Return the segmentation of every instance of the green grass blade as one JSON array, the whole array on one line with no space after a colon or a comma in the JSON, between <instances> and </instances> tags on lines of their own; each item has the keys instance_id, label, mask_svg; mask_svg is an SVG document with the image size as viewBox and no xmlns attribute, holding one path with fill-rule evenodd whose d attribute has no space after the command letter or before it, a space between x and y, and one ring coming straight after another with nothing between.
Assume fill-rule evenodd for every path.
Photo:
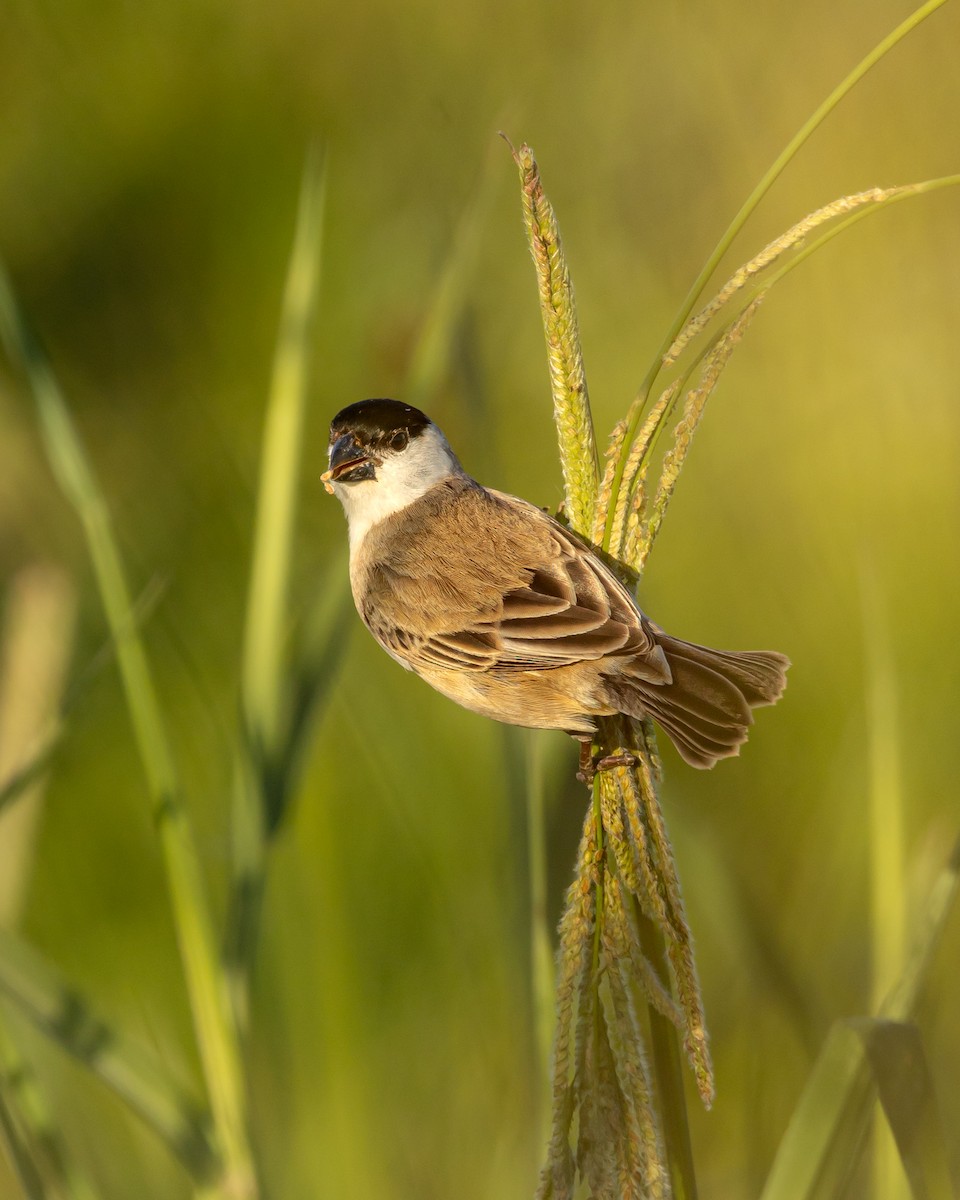
<instances>
[{"instance_id":1,"label":"green grass blade","mask_svg":"<svg viewBox=\"0 0 960 1200\"><path fill-rule=\"evenodd\" d=\"M650 1030L650 1044L657 1089L658 1107L670 1176L673 1200L697 1200L698 1193L683 1078L683 1059L675 1027L652 1006L648 1004L647 1011ZM659 928L638 911L638 922L643 950L649 962L663 962L666 957L665 940Z\"/></svg>"},{"instance_id":2,"label":"green grass blade","mask_svg":"<svg viewBox=\"0 0 960 1200\"><path fill-rule=\"evenodd\" d=\"M268 839L280 823L290 788L288 753L290 732L289 643L289 582L301 467L302 434L306 407L309 368L320 277L320 257L326 177L322 155L315 149L308 155L302 179L295 232L288 266L265 422L243 652L241 703L243 715L242 746L236 762L232 813L233 875L225 950L233 1007L240 1026L245 1027L249 1018L248 983L258 937Z\"/></svg>"},{"instance_id":3,"label":"green grass blade","mask_svg":"<svg viewBox=\"0 0 960 1200\"><path fill-rule=\"evenodd\" d=\"M290 691L289 731L285 756L286 769L282 780L276 780L276 787L287 792L299 777L301 761L307 746L309 732L317 720L332 692L356 619L346 562L336 555L325 575L329 581L311 607L304 626L296 659ZM267 818L269 835L275 832L286 804L286 794L271 802L268 796Z\"/></svg>"},{"instance_id":4,"label":"green grass blade","mask_svg":"<svg viewBox=\"0 0 960 1200\"><path fill-rule=\"evenodd\" d=\"M58 1200L98 1200L91 1186L75 1165L55 1124L33 1072L8 1035L4 1022L0 1018L0 1093L4 1093L8 1110L14 1113L29 1145L32 1161L42 1165L41 1175L50 1181Z\"/></svg>"},{"instance_id":5,"label":"green grass blade","mask_svg":"<svg viewBox=\"0 0 960 1200\"><path fill-rule=\"evenodd\" d=\"M0 1077L0 1147L5 1147L10 1165L26 1200L51 1200L35 1161L35 1156L19 1126L7 1093L9 1091Z\"/></svg>"},{"instance_id":6,"label":"green grass blade","mask_svg":"<svg viewBox=\"0 0 960 1200\"><path fill-rule=\"evenodd\" d=\"M852 1156L849 1134L855 1125L865 1128L870 1114L870 1079L862 1041L843 1021L832 1026L779 1147L760 1200L814 1200L825 1176L830 1172L836 1173L844 1166L849 1169Z\"/></svg>"},{"instance_id":7,"label":"green grass blade","mask_svg":"<svg viewBox=\"0 0 960 1200\"><path fill-rule=\"evenodd\" d=\"M915 1200L954 1200L960 1191L960 1181L951 1179L951 1166L928 1060L919 1029L912 1023L879 1020L852 1022L863 1044L886 1120ZM874 1194L887 1187L889 1180L874 1178Z\"/></svg>"},{"instance_id":8,"label":"green grass blade","mask_svg":"<svg viewBox=\"0 0 960 1200\"><path fill-rule=\"evenodd\" d=\"M837 1021L831 1029L780 1144L760 1200L812 1200L824 1172L840 1170L837 1156L836 1145L860 1142L877 1096L877 1077L871 1069L868 1048L855 1024ZM952 856L933 885L922 922L906 966L897 985L884 1004L880 1015L888 1022L909 1023L930 969L960 884L960 841L956 843Z\"/></svg>"},{"instance_id":9,"label":"green grass blade","mask_svg":"<svg viewBox=\"0 0 960 1200\"><path fill-rule=\"evenodd\" d=\"M127 582L105 502L53 372L18 305L6 271L0 265L0 333L12 360L23 365L33 394L49 463L80 520L112 636L115 642L123 688L145 774L168 879L177 938L216 1130L229 1180L240 1196L256 1195L254 1167L247 1134L245 1087L238 1042L220 963L200 867L165 726L144 647L136 625Z\"/></svg>"},{"instance_id":10,"label":"green grass blade","mask_svg":"<svg viewBox=\"0 0 960 1200\"><path fill-rule=\"evenodd\" d=\"M63 730L60 725L29 761L20 766L16 771L5 779L0 789L0 814L25 794L42 779L50 764L56 750L62 740Z\"/></svg>"},{"instance_id":11,"label":"green grass blade","mask_svg":"<svg viewBox=\"0 0 960 1200\"><path fill-rule=\"evenodd\" d=\"M8 805L12 805L39 780L49 768L66 735L71 714L78 709L87 696L92 683L115 658L116 646L112 638L108 638L104 643L69 683L59 707L59 715L49 724L46 735L29 758L21 762L5 777L0 772L0 815ZM150 584L135 605L134 620L141 626L153 609L159 588ZM47 625L47 637L50 631Z\"/></svg>"},{"instance_id":12,"label":"green grass blade","mask_svg":"<svg viewBox=\"0 0 960 1200\"><path fill-rule=\"evenodd\" d=\"M0 990L28 1019L67 1052L82 1062L154 1131L196 1180L212 1175L218 1158L205 1131L206 1119L196 1103L171 1080L159 1062L96 1013L90 1003L32 948L6 931L0 930Z\"/></svg>"},{"instance_id":13,"label":"green grass blade","mask_svg":"<svg viewBox=\"0 0 960 1200\"><path fill-rule=\"evenodd\" d=\"M527 841L530 908L530 952L531 994L538 1076L542 1082L539 1144L545 1145L549 1134L551 1054L555 1025L554 996L556 972L554 966L547 903L547 858L545 758L547 753L546 741L535 732L525 737Z\"/></svg>"},{"instance_id":14,"label":"green grass blade","mask_svg":"<svg viewBox=\"0 0 960 1200\"><path fill-rule=\"evenodd\" d=\"M861 574L865 660L867 665L866 693L869 746L869 822L871 966L872 974L871 1011L877 1011L901 968L904 960L907 917L900 725L898 719L897 684L892 654L889 621L879 583L874 572L864 563ZM873 1200L896 1200L902 1193L902 1178L897 1166L898 1148L889 1135L896 1125L890 1120L886 1128L878 1116L873 1134ZM872 1061L875 1075L889 1057L879 1053Z\"/></svg>"},{"instance_id":15,"label":"green grass blade","mask_svg":"<svg viewBox=\"0 0 960 1200\"><path fill-rule=\"evenodd\" d=\"M304 169L293 248L289 262L264 431L243 657L242 700L250 737L265 757L277 754L283 737L285 693L284 674L287 655L289 575L301 462L301 446L306 402L309 364L320 275L320 251L326 175L318 152L311 152Z\"/></svg>"},{"instance_id":16,"label":"green grass blade","mask_svg":"<svg viewBox=\"0 0 960 1200\"><path fill-rule=\"evenodd\" d=\"M17 571L7 590L0 655L0 925L15 926L20 915L29 878L43 791L38 772L26 770L33 787L22 784L17 790L23 801L15 811L4 812L4 794L10 781L32 765L27 756L35 757L37 747L49 747L56 733L66 671L72 647L76 596L71 582L62 570L46 565L35 564Z\"/></svg>"}]
</instances>

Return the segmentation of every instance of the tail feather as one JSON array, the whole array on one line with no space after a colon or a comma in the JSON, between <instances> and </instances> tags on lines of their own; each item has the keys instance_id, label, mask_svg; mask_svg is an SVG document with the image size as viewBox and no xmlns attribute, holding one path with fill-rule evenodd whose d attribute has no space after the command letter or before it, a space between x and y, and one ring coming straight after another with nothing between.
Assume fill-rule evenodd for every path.
<instances>
[{"instance_id":1,"label":"tail feather","mask_svg":"<svg viewBox=\"0 0 960 1200\"><path fill-rule=\"evenodd\" d=\"M738 754L752 723L751 708L775 703L784 691L789 660L779 653L718 651L667 636L656 631L671 672L670 683L656 684L631 675L629 665L619 674L604 677L610 700L620 711L635 717L652 717L666 732L685 761L696 767L710 768L721 758Z\"/></svg>"},{"instance_id":2,"label":"tail feather","mask_svg":"<svg viewBox=\"0 0 960 1200\"><path fill-rule=\"evenodd\" d=\"M716 650L658 633L658 640L669 660L673 657L681 657L698 662L724 675L737 686L751 708L775 704L786 688L786 672L791 662L785 655L770 651L730 651Z\"/></svg>"}]
</instances>

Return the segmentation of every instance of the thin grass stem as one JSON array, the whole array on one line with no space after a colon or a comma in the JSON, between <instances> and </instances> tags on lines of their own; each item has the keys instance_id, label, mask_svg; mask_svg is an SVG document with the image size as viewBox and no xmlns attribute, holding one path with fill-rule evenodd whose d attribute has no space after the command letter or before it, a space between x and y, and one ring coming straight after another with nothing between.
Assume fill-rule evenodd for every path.
<instances>
[{"instance_id":1,"label":"thin grass stem","mask_svg":"<svg viewBox=\"0 0 960 1200\"><path fill-rule=\"evenodd\" d=\"M302 180L294 240L289 261L264 431L243 651L241 702L244 719L243 744L235 766L233 797L233 876L225 955L236 1018L242 1030L249 1022L249 979L258 939L268 839L279 823L289 788L284 784L293 700L287 682L289 622L289 582L301 464L302 436L306 407L309 363L320 276L320 253L326 177L319 150L308 154Z\"/></svg>"},{"instance_id":2,"label":"thin grass stem","mask_svg":"<svg viewBox=\"0 0 960 1200\"><path fill-rule=\"evenodd\" d=\"M698 1193L684 1088L683 1065L675 1026L651 1004L647 1008L653 1068L660 1119L672 1189L673 1200L696 1200ZM663 962L665 955L665 946L662 932L649 920L638 912L641 946L645 958L651 962Z\"/></svg>"},{"instance_id":3,"label":"thin grass stem","mask_svg":"<svg viewBox=\"0 0 960 1200\"><path fill-rule=\"evenodd\" d=\"M944 188L960 186L960 174L953 174L892 189L883 198L876 201L868 207L859 209L826 229L819 236L802 247L775 271L765 276L762 283L750 293L747 303L759 294L776 284L804 261L817 252L825 245L854 225L881 210L915 196L927 194Z\"/></svg>"},{"instance_id":4,"label":"thin grass stem","mask_svg":"<svg viewBox=\"0 0 960 1200\"><path fill-rule=\"evenodd\" d=\"M890 645L889 622L875 572L865 562L861 571L864 640L867 668L866 693L869 757L869 801L870 919L872 950L872 992L869 1012L876 1013L903 964L906 940L907 912L904 861L904 817L901 781L900 726L897 714L896 678ZM873 1189L875 1200L894 1200L903 1194L903 1176L896 1147L885 1120L877 1112L873 1134Z\"/></svg>"},{"instance_id":5,"label":"thin grass stem","mask_svg":"<svg viewBox=\"0 0 960 1200\"><path fill-rule=\"evenodd\" d=\"M554 997L556 979L547 913L546 810L546 791L544 773L544 739L528 735L526 739L527 785L527 833L530 904L530 950L531 990L537 1061L537 1076L543 1083L540 1109L541 1145L546 1143L550 1106L550 1060L555 1028Z\"/></svg>"},{"instance_id":6,"label":"thin grass stem","mask_svg":"<svg viewBox=\"0 0 960 1200\"><path fill-rule=\"evenodd\" d=\"M49 363L17 303L6 271L0 266L0 331L11 359L23 365L35 400L41 431L52 468L81 523L107 619L116 648L123 689L147 783L168 880L177 937L199 1050L226 1176L224 1187L245 1198L258 1194L254 1166L247 1133L246 1094L239 1047L198 858L178 776L146 652L135 622L132 602L106 503Z\"/></svg>"},{"instance_id":7,"label":"thin grass stem","mask_svg":"<svg viewBox=\"0 0 960 1200\"><path fill-rule=\"evenodd\" d=\"M629 451L648 398L670 348L690 316L708 281L738 234L779 176L811 136L844 98L869 71L915 28L944 4L947 0L928 0L875 46L839 84L804 123L767 170L726 229L686 295L655 356L628 415L628 426L613 484L614 498L618 493ZM611 506L602 543L604 549L609 549L613 515Z\"/></svg>"}]
</instances>

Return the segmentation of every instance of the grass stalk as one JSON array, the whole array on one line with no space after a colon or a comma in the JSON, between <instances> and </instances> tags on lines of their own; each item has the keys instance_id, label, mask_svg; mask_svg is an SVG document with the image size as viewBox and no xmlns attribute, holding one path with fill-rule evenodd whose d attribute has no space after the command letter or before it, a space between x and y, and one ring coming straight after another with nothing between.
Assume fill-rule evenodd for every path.
<instances>
[{"instance_id":1,"label":"grass stalk","mask_svg":"<svg viewBox=\"0 0 960 1200\"><path fill-rule=\"evenodd\" d=\"M22 910L33 858L36 829L42 805L43 774L29 769L55 734L72 644L76 602L74 586L63 571L49 564L34 564L20 570L9 584L0 653L0 924L15 928ZM5 812L4 798L12 792L11 784L26 775L32 779L21 791L19 805Z\"/></svg>"},{"instance_id":2,"label":"grass stalk","mask_svg":"<svg viewBox=\"0 0 960 1200\"><path fill-rule=\"evenodd\" d=\"M889 623L876 574L865 565L861 573L867 677L866 681L869 748L869 802L870 920L872 947L872 990L870 1012L877 1012L903 964L906 939L907 910L903 834L904 818L896 680L889 635ZM873 1151L873 1189L875 1200L894 1200L903 1195L902 1174L896 1146L885 1121L878 1112L874 1124Z\"/></svg>"},{"instance_id":3,"label":"grass stalk","mask_svg":"<svg viewBox=\"0 0 960 1200\"><path fill-rule=\"evenodd\" d=\"M612 1173L624 1180L635 1175L646 1195L657 1194L662 1174L668 1173L675 1196L693 1200L697 1192L680 1062L677 1024L704 1103L712 1102L714 1084L699 985L679 884L659 802L659 765L650 724L602 721L593 751L618 755L626 747L638 758L636 772L618 770L616 782L593 787L593 840L599 860L581 855L561 930L561 999L554 1087L554 1127L539 1196L571 1197L575 1172L600 1196L611 1194ZM613 431L602 477L598 468L572 290L555 215L545 195L532 151L525 145L513 154L520 170L524 218L537 273L565 488L565 507L570 523L639 576L657 535L703 410L732 352L770 286L841 229L887 203L952 183L952 177L899 189L878 189L845 197L810 214L739 269L697 317L690 317L705 285L765 193L820 124L875 63L944 1L930 0L877 45L815 111L772 164L726 230L689 291L625 419ZM622 947L633 964L635 986L645 992L664 1150L653 1121L646 1155L641 1148L645 1111L642 1053L628 995L617 972ZM637 436L654 381L732 302L733 312L662 394ZM660 436L673 424L675 442L663 457L658 484L648 508L645 475ZM592 947L589 969L584 959L574 974L566 931L572 926L582 929L586 912ZM638 909L634 926L640 943L634 948L622 898L626 893ZM576 1029L572 1080L563 1069L571 1027ZM567 1140L575 1113L580 1126L574 1167ZM667 996L656 970L669 961L673 996ZM813 244L797 249L816 228L834 222ZM686 392L691 374L702 364L700 383ZM573 1025L568 992L575 996L578 1013ZM759 284L747 295L745 286L756 278ZM596 1147L607 1142L606 1158ZM792 250L787 263L772 268ZM683 396L681 416L673 418Z\"/></svg>"},{"instance_id":4,"label":"grass stalk","mask_svg":"<svg viewBox=\"0 0 960 1200\"><path fill-rule=\"evenodd\" d=\"M944 4L947 0L928 0L875 46L836 87L793 136L762 177L732 220L692 284L662 342L641 385L627 419L627 429L614 476L613 493L616 499L621 484L629 452L649 396L671 347L691 315L707 283L739 233L777 179L816 130L865 75L915 28ZM614 506L610 506L602 546L609 550Z\"/></svg>"},{"instance_id":5,"label":"grass stalk","mask_svg":"<svg viewBox=\"0 0 960 1200\"><path fill-rule=\"evenodd\" d=\"M648 1003L647 1010L652 1058L657 1098L673 1200L696 1200L698 1193L683 1078L683 1061L678 1042L676 1026L652 1005ZM664 937L654 922L639 914L640 942L646 960L652 963L663 962L665 958Z\"/></svg>"},{"instance_id":6,"label":"grass stalk","mask_svg":"<svg viewBox=\"0 0 960 1200\"><path fill-rule=\"evenodd\" d=\"M599 483L599 470L594 430L588 395L573 288L563 249L555 213L543 189L538 167L530 147L524 144L517 150L511 149L520 173L522 206L527 235L536 270L546 345L553 403L565 492L564 510L572 528L586 536L590 534Z\"/></svg>"},{"instance_id":7,"label":"grass stalk","mask_svg":"<svg viewBox=\"0 0 960 1200\"><path fill-rule=\"evenodd\" d=\"M245 1198L257 1195L256 1175L248 1139L245 1086L237 1036L220 961L199 862L166 729L146 653L135 622L129 589L104 499L52 369L18 305L6 271L0 267L0 330L10 358L23 366L35 400L40 427L51 467L80 521L117 655L125 697L146 779L151 806L165 864L179 949L220 1152L224 1160L224 1193Z\"/></svg>"},{"instance_id":8,"label":"grass stalk","mask_svg":"<svg viewBox=\"0 0 960 1200\"><path fill-rule=\"evenodd\" d=\"M530 906L530 951L532 1004L538 1079L545 1082L540 1107L541 1145L546 1143L548 1130L550 1061L555 1024L554 1005L555 973L547 912L546 809L546 791L544 765L545 740L535 734L526 736L527 788L527 833Z\"/></svg>"},{"instance_id":9,"label":"grass stalk","mask_svg":"<svg viewBox=\"0 0 960 1200\"><path fill-rule=\"evenodd\" d=\"M301 464L301 445L306 406L309 362L320 277L320 253L326 176L318 150L308 156L303 175L294 240L288 267L264 430L242 663L241 704L244 721L244 744L235 767L233 815L233 884L226 942L226 960L233 1003L240 1028L245 1028L249 1018L249 978L258 937L267 845L280 820L288 793L288 754L294 703L287 683L289 656L289 582Z\"/></svg>"},{"instance_id":10,"label":"grass stalk","mask_svg":"<svg viewBox=\"0 0 960 1200\"><path fill-rule=\"evenodd\" d=\"M824 1181L831 1175L845 1177L851 1165L851 1150L843 1153L838 1167L836 1146L858 1147L876 1102L880 1063L871 1064L871 1049L876 1055L874 1032L901 1031L909 1034L917 1004L933 968L944 931L960 890L960 839L954 845L950 857L933 882L911 942L903 970L881 1006L878 1021L836 1022L830 1032L781 1140L760 1200L810 1200L823 1194ZM881 1053L880 1064L885 1058L923 1067L909 1036L891 1053ZM904 1095L917 1097L915 1071L909 1088L903 1089ZM932 1131L933 1123L927 1116L920 1130L920 1136ZM933 1194L949 1197L951 1189L949 1181ZM939 1169L939 1176L949 1175L949 1165ZM920 1110L915 1103L912 1117Z\"/></svg>"},{"instance_id":11,"label":"grass stalk","mask_svg":"<svg viewBox=\"0 0 960 1200\"><path fill-rule=\"evenodd\" d=\"M243 653L242 702L250 735L261 745L264 756L278 752L284 721L284 669L288 620L287 605L308 379L309 355L320 276L319 252L324 209L325 175L318 151L309 155L303 175L294 240L287 273L263 437L258 498L254 527L254 542Z\"/></svg>"},{"instance_id":12,"label":"grass stalk","mask_svg":"<svg viewBox=\"0 0 960 1200\"><path fill-rule=\"evenodd\" d=\"M813 134L863 77L914 29L944 4L947 0L928 0L878 43L853 69L822 102L789 141L764 174L732 220L691 286L660 349L658 359L663 356L690 316L707 283L737 236L775 182Z\"/></svg>"},{"instance_id":13,"label":"grass stalk","mask_svg":"<svg viewBox=\"0 0 960 1200\"><path fill-rule=\"evenodd\" d=\"M842 198L810 215L737 272L718 294L717 301L741 294L732 318L718 328L659 399L629 446L629 421L618 427L616 445L611 447L603 505L595 515L594 538L612 554L622 557L629 567L641 573L672 489L662 492L667 479L666 469L658 489L665 498L658 513L652 514L630 553L625 553L623 537L623 516L633 501L623 490L634 488L644 477L652 455L697 367L706 363L698 401L701 408L717 380L708 381L714 356L721 370L756 307L772 287L813 254L856 223L885 208L909 198L960 185L960 175L949 175L921 182ZM668 357L673 358L709 323L697 318L689 323L671 345ZM850 212L841 220L834 220L818 237L800 246L803 236L822 221L844 212ZM782 249L797 244L797 250L775 270L763 270L781 257ZM691 439L687 438L683 453L674 463L670 473L675 480ZM745 283L759 273L762 277L752 290L741 291ZM717 314L723 306L713 301L703 313ZM688 393L688 402L698 399L696 393Z\"/></svg>"}]
</instances>

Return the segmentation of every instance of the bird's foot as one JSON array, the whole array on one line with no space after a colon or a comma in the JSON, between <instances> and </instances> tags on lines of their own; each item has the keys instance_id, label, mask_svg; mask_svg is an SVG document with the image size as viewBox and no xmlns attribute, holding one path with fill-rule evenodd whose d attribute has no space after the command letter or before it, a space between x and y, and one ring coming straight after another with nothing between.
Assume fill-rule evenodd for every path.
<instances>
[{"instance_id":1,"label":"bird's foot","mask_svg":"<svg viewBox=\"0 0 960 1200\"><path fill-rule=\"evenodd\" d=\"M591 742L581 741L579 761L576 779L591 789L596 773L611 770L620 767L632 767L636 765L638 760L634 754L626 752L614 755L606 755L595 759L592 754Z\"/></svg>"}]
</instances>

